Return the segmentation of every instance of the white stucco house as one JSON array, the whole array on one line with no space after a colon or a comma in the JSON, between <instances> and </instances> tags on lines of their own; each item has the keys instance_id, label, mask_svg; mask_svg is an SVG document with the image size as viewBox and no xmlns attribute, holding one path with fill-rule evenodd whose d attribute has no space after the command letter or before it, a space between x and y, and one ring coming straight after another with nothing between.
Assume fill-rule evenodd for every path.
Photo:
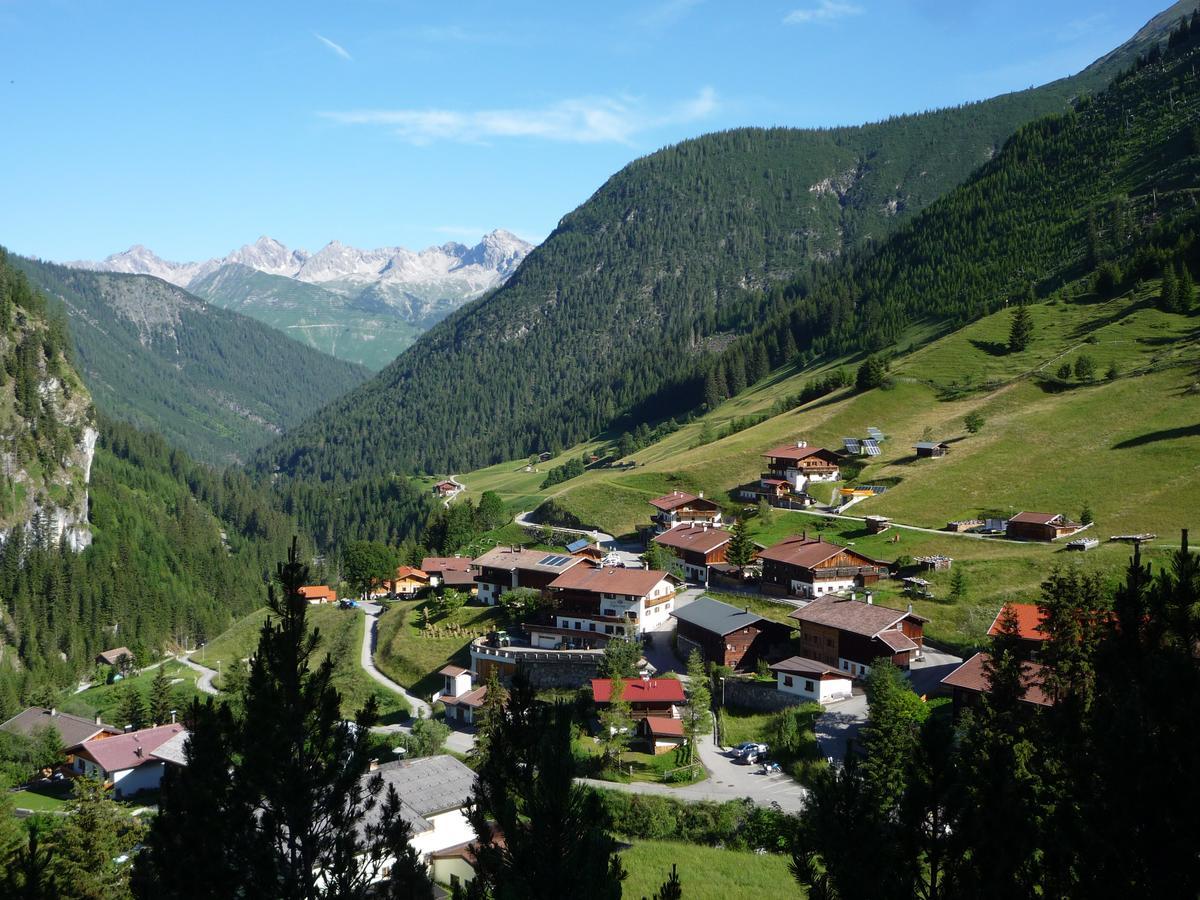
<instances>
[{"instance_id":1,"label":"white stucco house","mask_svg":"<svg viewBox=\"0 0 1200 900\"><path fill-rule=\"evenodd\" d=\"M852 681L848 674L822 662L798 656L794 656L776 663L770 667L777 679L777 690L811 701L815 701L823 704L849 698L852 694Z\"/></svg>"},{"instance_id":2,"label":"white stucco house","mask_svg":"<svg viewBox=\"0 0 1200 900\"><path fill-rule=\"evenodd\" d=\"M185 738L186 731L181 724L168 724L85 741L67 749L74 758L72 769L80 775L96 777L111 786L116 797L129 797L141 791L159 789L166 764L175 762L173 749ZM162 756L156 754L161 750L165 751Z\"/></svg>"}]
</instances>

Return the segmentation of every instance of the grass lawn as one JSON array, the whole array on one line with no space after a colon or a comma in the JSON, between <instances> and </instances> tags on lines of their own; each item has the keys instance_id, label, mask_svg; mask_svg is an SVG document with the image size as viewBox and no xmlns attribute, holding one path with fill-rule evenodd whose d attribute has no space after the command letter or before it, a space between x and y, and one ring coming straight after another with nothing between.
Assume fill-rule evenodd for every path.
<instances>
[{"instance_id":1,"label":"grass lawn","mask_svg":"<svg viewBox=\"0 0 1200 900\"><path fill-rule=\"evenodd\" d=\"M421 610L427 600L393 601L379 619L376 664L381 671L419 696L428 697L442 687L442 678L436 674L443 666L453 663L469 668L469 640L502 626L503 612L500 608L478 605L468 605L461 608L449 620L431 615L431 627L427 630L421 629Z\"/></svg>"},{"instance_id":2,"label":"grass lawn","mask_svg":"<svg viewBox=\"0 0 1200 900\"><path fill-rule=\"evenodd\" d=\"M8 797L15 808L26 809L38 812L51 812L62 810L66 805L69 798L69 792L59 793L51 793L29 790L20 790L7 793Z\"/></svg>"},{"instance_id":3,"label":"grass lawn","mask_svg":"<svg viewBox=\"0 0 1200 900\"><path fill-rule=\"evenodd\" d=\"M361 668L360 657L366 617L359 611L343 610L331 605L309 606L308 622L320 632L320 640L312 665L318 665L328 653L334 662L333 684L342 695L342 713L350 718L363 706L370 695L378 697L381 718L386 722L402 719L410 712L402 699L373 681ZM264 609L250 614L237 622L230 629L211 641L193 656L198 663L216 669L252 655L258 644L260 629L269 612ZM216 687L221 687L219 678L214 680Z\"/></svg>"},{"instance_id":4,"label":"grass lawn","mask_svg":"<svg viewBox=\"0 0 1200 900\"><path fill-rule=\"evenodd\" d=\"M794 880L788 870L789 857L777 854L765 854L664 841L639 840L621 854L628 876L623 885L623 896L633 898L652 897L669 875L673 863L677 866L684 897L688 900L727 900L731 898L752 898L756 900L793 900L804 895L804 891Z\"/></svg>"},{"instance_id":5,"label":"grass lawn","mask_svg":"<svg viewBox=\"0 0 1200 900\"><path fill-rule=\"evenodd\" d=\"M748 741L766 743L769 748L768 756L801 783L808 783L815 769L824 766L813 729L816 717L823 711L818 704L807 704L774 713L760 712L733 706L723 707L724 732L721 737L724 746L733 746ZM790 750L779 745L778 722L784 716L797 716L800 725L796 735L796 743Z\"/></svg>"},{"instance_id":6,"label":"grass lawn","mask_svg":"<svg viewBox=\"0 0 1200 900\"><path fill-rule=\"evenodd\" d=\"M122 698L130 687L140 690L148 705L150 688L158 669L153 669L111 684L98 685L80 693L74 694L62 701L61 709L66 712L90 718L99 715L106 722L119 727L124 724L116 721ZM168 661L162 664L168 677L173 683L174 708L181 711L194 697L201 696L196 687L197 673L178 662Z\"/></svg>"},{"instance_id":7,"label":"grass lawn","mask_svg":"<svg viewBox=\"0 0 1200 900\"><path fill-rule=\"evenodd\" d=\"M627 783L631 781L640 782L663 783L667 772L680 768L674 752L656 754L627 750L621 754L619 772L600 769L601 745L590 736L585 734L576 738L572 747L583 776ZM702 777L686 783L694 784L703 779L703 767L697 766L697 770Z\"/></svg>"}]
</instances>

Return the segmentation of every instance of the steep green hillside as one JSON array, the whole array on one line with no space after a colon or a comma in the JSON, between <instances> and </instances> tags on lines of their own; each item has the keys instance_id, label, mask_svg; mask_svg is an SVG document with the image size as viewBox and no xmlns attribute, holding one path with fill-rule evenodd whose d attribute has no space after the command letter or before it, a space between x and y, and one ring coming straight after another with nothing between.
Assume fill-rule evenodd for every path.
<instances>
[{"instance_id":1,"label":"steep green hillside","mask_svg":"<svg viewBox=\"0 0 1200 900\"><path fill-rule=\"evenodd\" d=\"M422 329L399 318L390 309L382 312L365 300L335 292L295 279L261 272L240 264L227 264L188 286L190 292L216 306L246 315L279 330L300 343L334 357L378 371L392 361L398 353L413 343Z\"/></svg>"},{"instance_id":2,"label":"steep green hillside","mask_svg":"<svg viewBox=\"0 0 1200 900\"><path fill-rule=\"evenodd\" d=\"M212 307L179 288L152 277L83 271L15 257L14 261L33 282L62 304L68 315L79 368L101 412L160 432L174 445L207 462L224 464L244 460L252 451L368 377L365 370L289 341L272 328L237 314Z\"/></svg>"},{"instance_id":3,"label":"steep green hillside","mask_svg":"<svg viewBox=\"0 0 1200 900\"><path fill-rule=\"evenodd\" d=\"M830 281L823 260L852 258L882 240L993 157L1018 126L1045 113L1061 111L1074 96L1101 85L1162 27L1154 24L1146 35L1075 78L960 108L897 118L869 126L818 131L742 129L685 142L630 164L562 222L504 287L444 320L370 383L339 401L260 456L260 466L323 479L403 471L456 469L575 443L623 419L634 423L695 408L702 376L732 336L753 330L771 310L786 309ZM754 360L754 371L784 362L795 350L844 321L858 297L824 298L811 306L833 322L802 319L766 360ZM862 332L864 341L892 324L889 310ZM792 287L763 297L757 291L785 281ZM929 256L907 256L914 269L928 265ZM853 262L833 268L839 282Z\"/></svg>"}]
</instances>

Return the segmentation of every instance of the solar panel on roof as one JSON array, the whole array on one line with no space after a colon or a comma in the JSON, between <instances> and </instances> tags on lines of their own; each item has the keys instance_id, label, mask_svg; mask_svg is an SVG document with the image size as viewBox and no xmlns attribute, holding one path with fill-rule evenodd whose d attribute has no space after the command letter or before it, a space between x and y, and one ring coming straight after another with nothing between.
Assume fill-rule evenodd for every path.
<instances>
[{"instance_id":1,"label":"solar panel on roof","mask_svg":"<svg viewBox=\"0 0 1200 900\"><path fill-rule=\"evenodd\" d=\"M554 567L562 566L570 557L559 555L551 555L542 559L539 563L539 565Z\"/></svg>"},{"instance_id":2,"label":"solar panel on roof","mask_svg":"<svg viewBox=\"0 0 1200 900\"><path fill-rule=\"evenodd\" d=\"M875 439L867 439L862 442L862 450L869 456L877 456L881 455L881 449Z\"/></svg>"},{"instance_id":3,"label":"solar panel on roof","mask_svg":"<svg viewBox=\"0 0 1200 900\"><path fill-rule=\"evenodd\" d=\"M856 455L860 453L860 445L858 439L847 438L843 438L843 442L846 450L848 453Z\"/></svg>"}]
</instances>

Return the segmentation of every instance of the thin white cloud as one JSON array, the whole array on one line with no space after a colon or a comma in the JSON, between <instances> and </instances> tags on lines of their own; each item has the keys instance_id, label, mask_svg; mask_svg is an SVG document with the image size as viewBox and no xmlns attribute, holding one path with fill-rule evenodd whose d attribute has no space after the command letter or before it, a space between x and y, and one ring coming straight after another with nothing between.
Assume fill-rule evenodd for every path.
<instances>
[{"instance_id":1,"label":"thin white cloud","mask_svg":"<svg viewBox=\"0 0 1200 900\"><path fill-rule=\"evenodd\" d=\"M345 48L322 35L314 31L313 36L317 38L324 45L340 57L347 60L353 60L352 56Z\"/></svg>"},{"instance_id":2,"label":"thin white cloud","mask_svg":"<svg viewBox=\"0 0 1200 900\"><path fill-rule=\"evenodd\" d=\"M840 0L819 0L818 6L793 10L783 18L784 24L797 25L816 23L826 23L852 16L859 15L864 12L863 8Z\"/></svg>"},{"instance_id":3,"label":"thin white cloud","mask_svg":"<svg viewBox=\"0 0 1200 900\"><path fill-rule=\"evenodd\" d=\"M470 111L443 109L372 109L320 113L323 118L345 125L372 125L390 128L397 136L411 143L421 145L441 141L468 143L507 138L529 138L572 143L614 143L631 144L636 135L662 126L696 121L710 116L719 106L715 90L706 86L694 97L657 112L648 109L643 102L629 97L591 97L568 99L538 108L483 109Z\"/></svg>"}]
</instances>

